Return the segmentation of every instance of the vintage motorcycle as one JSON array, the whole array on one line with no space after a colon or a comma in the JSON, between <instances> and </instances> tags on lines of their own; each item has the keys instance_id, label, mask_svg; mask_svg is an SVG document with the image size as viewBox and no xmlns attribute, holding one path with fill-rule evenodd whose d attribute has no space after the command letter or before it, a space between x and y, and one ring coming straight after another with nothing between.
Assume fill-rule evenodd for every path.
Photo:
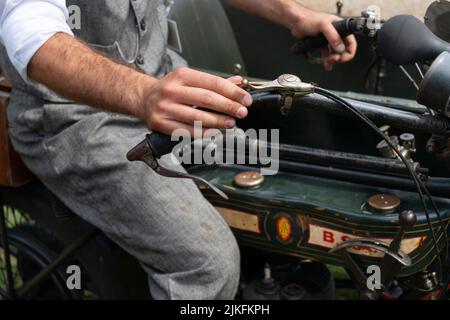
<instances>
[{"instance_id":1,"label":"vintage motorcycle","mask_svg":"<svg viewBox=\"0 0 450 320\"><path fill-rule=\"evenodd\" d=\"M413 160L416 144L414 134L406 133L399 136L390 136L388 125L410 130L421 130L434 135L434 144L439 139L447 140L450 90L450 45L432 34L418 19L411 16L397 16L384 23L378 30L368 25L375 21L368 14L358 19L349 18L334 25L342 36L361 31L372 36L377 33L379 47L385 58L399 66L434 60L421 84L417 101L431 109L424 112L410 112L343 99L334 93L302 81L294 75L283 75L273 82L255 81L244 81L243 86L250 91L254 99L253 108L279 107L284 114L294 107L313 108L335 113L347 113L362 121L383 140L376 146L385 158L314 149L288 145L275 145L280 159L280 172L275 176L264 176L251 166L217 165L212 169L209 165L198 165L188 168L188 174L171 171L158 165L158 158L171 152L180 141L157 133L149 134L145 140L128 153L129 161L142 161L159 174L169 177L194 179L198 181L208 200L213 203L236 232L239 242L248 246L327 263L342 265L348 270L363 299L377 299L395 283L397 293L407 294L409 287L424 291L448 287L448 202L450 180L429 177L428 170ZM256 285L250 296L279 295L294 298L308 295L308 291L299 284L292 283L280 289L267 272L265 280ZM300 41L292 50L303 53L327 45L324 36ZM379 266L381 275L377 289L367 288L366 267ZM259 140L249 140L247 144L246 155L261 145ZM217 147L217 136L203 144L205 148ZM379 129L373 122L386 124Z\"/></svg>"},{"instance_id":2,"label":"vintage motorcycle","mask_svg":"<svg viewBox=\"0 0 450 320\"><path fill-rule=\"evenodd\" d=\"M383 57L395 64L402 65L421 63L428 67L420 86L417 101L422 104L371 103L345 98L312 84L304 82L294 75L283 75L271 82L247 80L242 85L255 97L252 112L277 109L286 115L298 109L312 109L362 122L379 137L380 142L376 147L383 157L303 147L298 145L265 143L279 154L279 173L272 176L261 176L258 163L263 163L262 156L257 155L257 164L231 165L212 165L205 164L186 166L187 172L173 172L159 165L158 158L171 152L178 142L154 131L127 154L130 161L143 161L159 174L170 177L195 179L206 197L223 216L235 233L242 250L242 286L239 299L280 299L293 300L333 298L335 287L349 286L357 289L361 299L412 299L449 298L447 294L449 270L448 245L450 198L450 179L431 177L428 169L414 159L414 153L424 145L428 152L435 153L444 161L448 161L450 82L450 44L438 38L417 19L410 16L398 16L382 23L371 12L365 12L361 17L345 19L335 25L342 36L354 33L363 34L373 40ZM98 298L133 298L146 296L145 277L137 262L110 242L103 234L74 215L37 180L16 188L2 188L3 213L0 217L0 231L3 253L0 260L0 296L4 298L56 298L75 299ZM81 266L84 276L81 290L69 290L66 285L66 268L71 265ZM295 53L309 55L313 49L322 47L327 43L323 37L313 37L298 43L292 48ZM335 282L326 265L343 266L350 276L351 283ZM249 161L252 151L261 148L262 141L244 138L246 147L243 154L235 153ZM430 135L430 139L421 145L413 133ZM201 149L218 145L217 140L201 141ZM392 134L397 129L409 131L400 135ZM376 267L380 277L371 277ZM238 132L231 139L242 139Z\"/></svg>"}]
</instances>

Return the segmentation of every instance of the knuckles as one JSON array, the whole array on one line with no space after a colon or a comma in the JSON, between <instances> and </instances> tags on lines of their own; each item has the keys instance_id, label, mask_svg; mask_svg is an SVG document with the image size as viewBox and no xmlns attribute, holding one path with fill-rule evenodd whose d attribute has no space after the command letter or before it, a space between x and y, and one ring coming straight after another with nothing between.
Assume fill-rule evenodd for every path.
<instances>
[{"instance_id":1,"label":"knuckles","mask_svg":"<svg viewBox=\"0 0 450 320\"><path fill-rule=\"evenodd\" d=\"M228 101L226 105L226 113L227 113L231 115L235 115L240 107L240 105L234 102L230 101Z\"/></svg>"},{"instance_id":2,"label":"knuckles","mask_svg":"<svg viewBox=\"0 0 450 320\"><path fill-rule=\"evenodd\" d=\"M216 90L213 90L219 93L224 91L225 85L224 87L224 82L225 80L219 77L215 77L213 83L213 88Z\"/></svg>"},{"instance_id":3,"label":"knuckles","mask_svg":"<svg viewBox=\"0 0 450 320\"><path fill-rule=\"evenodd\" d=\"M168 108L168 103L164 100L159 100L154 106L154 111L156 111L158 113L165 113Z\"/></svg>"},{"instance_id":4,"label":"knuckles","mask_svg":"<svg viewBox=\"0 0 450 320\"><path fill-rule=\"evenodd\" d=\"M214 97L211 93L207 92L206 92L201 95L201 101L200 101L202 106L213 106L218 103L217 102L214 98Z\"/></svg>"},{"instance_id":5,"label":"knuckles","mask_svg":"<svg viewBox=\"0 0 450 320\"><path fill-rule=\"evenodd\" d=\"M176 85L172 82L168 81L170 82L168 82L161 86L160 90L160 94L161 94L163 98L171 98L175 96L177 92Z\"/></svg>"},{"instance_id":6,"label":"knuckles","mask_svg":"<svg viewBox=\"0 0 450 320\"><path fill-rule=\"evenodd\" d=\"M191 73L189 68L185 67L181 67L172 72L173 76L180 79L186 79L189 75Z\"/></svg>"},{"instance_id":7,"label":"knuckles","mask_svg":"<svg viewBox=\"0 0 450 320\"><path fill-rule=\"evenodd\" d=\"M334 32L327 32L333 30L334 30L334 28L331 23L333 23L332 22L328 20L322 19L319 24L320 30L322 30L322 32L328 34L330 44L333 46L335 46L339 45L342 41L337 32L333 33Z\"/></svg>"},{"instance_id":8,"label":"knuckles","mask_svg":"<svg viewBox=\"0 0 450 320\"><path fill-rule=\"evenodd\" d=\"M201 113L199 112L193 112L192 117L191 115L192 124L194 124L194 123L199 121L202 122L204 121L204 119Z\"/></svg>"},{"instance_id":9,"label":"knuckles","mask_svg":"<svg viewBox=\"0 0 450 320\"><path fill-rule=\"evenodd\" d=\"M158 130L162 129L160 127L161 122L159 118L157 116L153 115L152 115L147 119L146 123L147 122L148 127L152 129L153 130Z\"/></svg>"}]
</instances>

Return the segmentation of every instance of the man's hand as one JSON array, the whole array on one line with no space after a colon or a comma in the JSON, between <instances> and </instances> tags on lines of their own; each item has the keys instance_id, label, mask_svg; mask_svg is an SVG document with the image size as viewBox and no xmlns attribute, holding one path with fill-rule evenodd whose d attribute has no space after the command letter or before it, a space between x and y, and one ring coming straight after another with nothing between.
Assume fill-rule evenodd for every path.
<instances>
[{"instance_id":1,"label":"man's hand","mask_svg":"<svg viewBox=\"0 0 450 320\"><path fill-rule=\"evenodd\" d=\"M231 5L256 15L284 26L289 29L294 36L299 39L308 36L316 36L323 33L329 42L330 46L322 51L324 58L324 66L326 70L332 70L333 64L349 61L353 59L356 53L357 47L357 43L354 36L350 36L344 39L342 39L331 23L340 19L339 17L333 15L312 11L300 5L301 0L225 0Z\"/></svg>"},{"instance_id":2,"label":"man's hand","mask_svg":"<svg viewBox=\"0 0 450 320\"><path fill-rule=\"evenodd\" d=\"M242 81L242 77L234 77L227 80L216 76L186 68L180 68L153 84L146 92L142 117L147 123L150 129L170 135L175 129L183 128L194 134L193 126L195 121L201 121L204 129L213 128L235 128L235 118L241 119L246 117L248 113L247 107L253 103L250 94L236 85ZM196 107L201 107L208 110L201 110Z\"/></svg>"},{"instance_id":3,"label":"man's hand","mask_svg":"<svg viewBox=\"0 0 450 320\"><path fill-rule=\"evenodd\" d=\"M246 108L253 103L250 94L236 85L242 82L242 77L234 77L227 80L222 78L186 68L181 68L160 79L153 78L127 66L119 64L96 52L80 41L68 35L58 33L49 39L35 54L27 68L30 79L40 82L60 94L72 100L113 112L133 115L145 121L150 129L170 135L175 129L184 128L193 133L193 121L203 121L203 128L234 128L236 118L245 118L248 112ZM209 109L207 111L197 109L192 106Z\"/></svg>"},{"instance_id":4,"label":"man's hand","mask_svg":"<svg viewBox=\"0 0 450 320\"><path fill-rule=\"evenodd\" d=\"M316 36L322 33L327 39L329 43L328 48L322 49L322 54L324 58L324 66L327 71L331 71L334 64L351 61L355 57L357 48L357 42L354 36L352 35L342 39L332 24L335 21L341 20L339 17L325 13L315 12L301 7L298 17L292 24L291 29L293 36L299 39L308 36Z\"/></svg>"}]
</instances>

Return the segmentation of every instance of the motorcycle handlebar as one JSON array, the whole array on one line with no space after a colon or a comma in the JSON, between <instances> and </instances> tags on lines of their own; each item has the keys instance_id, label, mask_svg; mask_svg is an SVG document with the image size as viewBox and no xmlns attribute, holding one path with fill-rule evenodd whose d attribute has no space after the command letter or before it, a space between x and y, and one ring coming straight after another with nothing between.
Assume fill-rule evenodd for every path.
<instances>
[{"instance_id":1,"label":"motorcycle handlebar","mask_svg":"<svg viewBox=\"0 0 450 320\"><path fill-rule=\"evenodd\" d=\"M363 113L371 120L381 125L388 124L405 129L433 134L446 134L450 127L450 119L443 117L419 114L407 111L399 110L374 104L366 103L354 100L347 99L354 107ZM152 134L148 135L146 141L141 143L139 148L136 147L127 154L128 159L135 158L138 150L141 154L144 146L147 151L151 150L152 154L155 158L160 158L165 155L171 153L179 141L172 141L171 137L154 131ZM346 116L351 115L340 105L330 100L316 94L295 98L293 104L295 106L323 111L329 113ZM283 101L282 96L279 94L258 92L253 94L254 101L253 106L258 107L274 107L281 108Z\"/></svg>"}]
</instances>

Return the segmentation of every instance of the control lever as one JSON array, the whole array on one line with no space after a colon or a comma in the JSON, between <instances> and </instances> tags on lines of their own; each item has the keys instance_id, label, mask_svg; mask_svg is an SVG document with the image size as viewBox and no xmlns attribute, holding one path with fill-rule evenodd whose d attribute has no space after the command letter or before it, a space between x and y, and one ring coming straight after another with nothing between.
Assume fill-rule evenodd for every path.
<instances>
[{"instance_id":1,"label":"control lever","mask_svg":"<svg viewBox=\"0 0 450 320\"><path fill-rule=\"evenodd\" d=\"M306 95L314 92L314 85L312 84L303 82L300 78L294 75L290 74L283 74L275 80L271 81L244 81L242 85L243 89L249 89L255 91L268 91L291 92L297 95Z\"/></svg>"},{"instance_id":2,"label":"control lever","mask_svg":"<svg viewBox=\"0 0 450 320\"><path fill-rule=\"evenodd\" d=\"M400 229L388 248L392 252L396 252L401 253L401 243L403 238L405 234L406 228L414 226L417 222L417 218L413 211L410 210L400 213L399 218ZM386 287L390 285L394 279L395 275L399 272L402 266L397 260L393 257L389 255L385 255L380 264L381 276L381 282L384 287ZM382 290L378 293L381 294Z\"/></svg>"},{"instance_id":3,"label":"control lever","mask_svg":"<svg viewBox=\"0 0 450 320\"><path fill-rule=\"evenodd\" d=\"M399 136L391 136L389 133L390 126L386 125L379 128L388 139L396 146L398 150L404 158L410 160L413 167L416 171L420 165L417 163L412 161L412 154L416 152L416 143L414 134L408 133L404 133ZM395 150L391 148L385 140L382 140L376 147L379 152L386 158L391 159L395 159L399 158Z\"/></svg>"},{"instance_id":4,"label":"control lever","mask_svg":"<svg viewBox=\"0 0 450 320\"><path fill-rule=\"evenodd\" d=\"M333 247L329 252L334 253L339 252L347 266L351 276L357 285L362 298L372 300L377 299L385 289L389 287L402 266L410 266L412 262L409 256L401 250L401 243L405 234L406 228L414 226L418 220L413 211L403 211L399 216L399 222L400 228L390 245L375 239L365 238L360 238L347 240ZM354 247L368 247L383 252L384 256L379 265L381 272L380 289L374 291L367 288L367 279L364 273L355 261L350 255L348 248Z\"/></svg>"},{"instance_id":5,"label":"control lever","mask_svg":"<svg viewBox=\"0 0 450 320\"><path fill-rule=\"evenodd\" d=\"M204 184L220 196L226 200L230 199L226 194L211 183L200 177L181 172L176 171L165 168L160 165L157 159L161 158L162 156L171 152L178 142L171 141L170 137L157 132L152 133L147 135L145 140L138 144L138 145L128 152L127 157L128 161L140 161L145 163L153 170L161 176L175 178L183 178L196 180Z\"/></svg>"},{"instance_id":6,"label":"control lever","mask_svg":"<svg viewBox=\"0 0 450 320\"><path fill-rule=\"evenodd\" d=\"M241 85L242 88L253 92L255 96L259 92L270 92L275 91L279 93L283 98L281 110L282 114L285 115L288 113L292 106L296 96L304 96L315 92L315 84L303 82L299 77L291 74L283 74L275 80L271 81L252 81L244 80ZM256 98L254 102L256 102Z\"/></svg>"}]
</instances>

